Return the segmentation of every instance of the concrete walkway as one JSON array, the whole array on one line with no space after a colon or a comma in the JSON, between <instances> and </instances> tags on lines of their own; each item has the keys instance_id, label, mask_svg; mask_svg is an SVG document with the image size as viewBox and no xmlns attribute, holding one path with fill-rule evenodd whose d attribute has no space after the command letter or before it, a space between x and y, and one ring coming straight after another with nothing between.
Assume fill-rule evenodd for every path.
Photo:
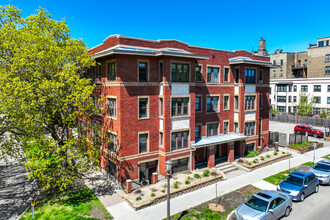
<instances>
[{"instance_id":1,"label":"concrete walkway","mask_svg":"<svg viewBox=\"0 0 330 220\"><path fill-rule=\"evenodd\" d=\"M303 154L295 154L293 158L281 161L277 163L240 175L217 183L178 197L171 199L171 215L175 214L208 201L219 196L233 191L249 184L255 185L265 189L273 189L274 187L261 180L266 177L288 169L298 165L313 160L313 151ZM164 202L136 211L131 208L121 197L119 200L117 196L116 202L111 205L105 207L116 220L149 220L162 219L166 218L166 214L167 207L166 202ZM330 154L330 146L328 142L325 147L316 150L316 159L328 154ZM111 199L111 197L103 198L103 200Z\"/></svg>"}]
</instances>

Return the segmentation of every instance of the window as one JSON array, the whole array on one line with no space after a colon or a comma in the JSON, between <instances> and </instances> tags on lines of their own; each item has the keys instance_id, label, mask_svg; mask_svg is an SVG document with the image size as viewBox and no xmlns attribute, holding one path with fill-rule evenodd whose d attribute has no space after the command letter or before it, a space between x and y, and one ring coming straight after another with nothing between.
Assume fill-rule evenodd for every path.
<instances>
[{"instance_id":1,"label":"window","mask_svg":"<svg viewBox=\"0 0 330 220\"><path fill-rule=\"evenodd\" d=\"M283 66L283 59L280 60L280 65Z\"/></svg>"},{"instance_id":2,"label":"window","mask_svg":"<svg viewBox=\"0 0 330 220\"><path fill-rule=\"evenodd\" d=\"M207 134L208 138L210 136L214 136L218 135L218 126L219 124L217 123L213 123L215 124L207 124Z\"/></svg>"},{"instance_id":3,"label":"window","mask_svg":"<svg viewBox=\"0 0 330 220\"><path fill-rule=\"evenodd\" d=\"M235 83L239 83L239 68L235 68Z\"/></svg>"},{"instance_id":4,"label":"window","mask_svg":"<svg viewBox=\"0 0 330 220\"><path fill-rule=\"evenodd\" d=\"M277 110L279 110L279 111L284 113L285 111L286 113L286 107L284 106L277 106Z\"/></svg>"},{"instance_id":5,"label":"window","mask_svg":"<svg viewBox=\"0 0 330 220\"><path fill-rule=\"evenodd\" d=\"M325 74L330 74L330 66L326 66L325 69Z\"/></svg>"},{"instance_id":6,"label":"window","mask_svg":"<svg viewBox=\"0 0 330 220\"><path fill-rule=\"evenodd\" d=\"M330 54L326 54L325 57L325 62L330 62Z\"/></svg>"},{"instance_id":7,"label":"window","mask_svg":"<svg viewBox=\"0 0 330 220\"><path fill-rule=\"evenodd\" d=\"M283 77L283 70L280 70L280 77Z\"/></svg>"},{"instance_id":8,"label":"window","mask_svg":"<svg viewBox=\"0 0 330 220\"><path fill-rule=\"evenodd\" d=\"M301 64L301 60L298 60L298 65L300 68Z\"/></svg>"},{"instance_id":9,"label":"window","mask_svg":"<svg viewBox=\"0 0 330 220\"><path fill-rule=\"evenodd\" d=\"M198 82L202 81L201 66L196 66L195 69L195 80Z\"/></svg>"},{"instance_id":10,"label":"window","mask_svg":"<svg viewBox=\"0 0 330 220\"><path fill-rule=\"evenodd\" d=\"M172 81L175 82L188 82L189 80L189 65L187 64L181 64L173 63L172 65L171 63L172 77Z\"/></svg>"},{"instance_id":11,"label":"window","mask_svg":"<svg viewBox=\"0 0 330 220\"><path fill-rule=\"evenodd\" d=\"M318 44L319 47L323 47L324 45L324 41L319 41Z\"/></svg>"},{"instance_id":12,"label":"window","mask_svg":"<svg viewBox=\"0 0 330 220\"><path fill-rule=\"evenodd\" d=\"M269 92L271 95L271 87L269 87Z\"/></svg>"},{"instance_id":13,"label":"window","mask_svg":"<svg viewBox=\"0 0 330 220\"><path fill-rule=\"evenodd\" d=\"M172 116L188 115L188 106L189 98L172 98Z\"/></svg>"},{"instance_id":14,"label":"window","mask_svg":"<svg viewBox=\"0 0 330 220\"><path fill-rule=\"evenodd\" d=\"M117 152L117 136L115 134L109 133L108 134L108 150L115 152Z\"/></svg>"},{"instance_id":15,"label":"window","mask_svg":"<svg viewBox=\"0 0 330 220\"><path fill-rule=\"evenodd\" d=\"M297 90L297 85L294 85L293 87L293 91L296 92Z\"/></svg>"},{"instance_id":16,"label":"window","mask_svg":"<svg viewBox=\"0 0 330 220\"><path fill-rule=\"evenodd\" d=\"M196 125L195 128L195 140L201 139L201 126L200 125Z\"/></svg>"},{"instance_id":17,"label":"window","mask_svg":"<svg viewBox=\"0 0 330 220\"><path fill-rule=\"evenodd\" d=\"M107 171L108 173L116 178L117 176L117 165L113 162L109 160L107 160Z\"/></svg>"},{"instance_id":18,"label":"window","mask_svg":"<svg viewBox=\"0 0 330 220\"><path fill-rule=\"evenodd\" d=\"M245 110L254 110L255 108L255 96L245 96Z\"/></svg>"},{"instance_id":19,"label":"window","mask_svg":"<svg viewBox=\"0 0 330 220\"><path fill-rule=\"evenodd\" d=\"M259 108L262 109L263 107L263 96L264 95L260 94L259 101Z\"/></svg>"},{"instance_id":20,"label":"window","mask_svg":"<svg viewBox=\"0 0 330 220\"><path fill-rule=\"evenodd\" d=\"M201 96L196 96L195 101L195 111L198 112L196 111L201 111Z\"/></svg>"},{"instance_id":21,"label":"window","mask_svg":"<svg viewBox=\"0 0 330 220\"><path fill-rule=\"evenodd\" d=\"M224 108L225 110L229 110L229 96L224 96Z\"/></svg>"},{"instance_id":22,"label":"window","mask_svg":"<svg viewBox=\"0 0 330 220\"><path fill-rule=\"evenodd\" d=\"M288 96L288 102L291 103L292 99L292 97L290 96Z\"/></svg>"},{"instance_id":23,"label":"window","mask_svg":"<svg viewBox=\"0 0 330 220\"><path fill-rule=\"evenodd\" d=\"M102 64L101 63L96 66L98 67L97 76L95 77L97 77L100 83L101 83L102 79Z\"/></svg>"},{"instance_id":24,"label":"window","mask_svg":"<svg viewBox=\"0 0 330 220\"><path fill-rule=\"evenodd\" d=\"M148 63L144 62L139 62L139 82L147 82L148 80Z\"/></svg>"},{"instance_id":25,"label":"window","mask_svg":"<svg viewBox=\"0 0 330 220\"><path fill-rule=\"evenodd\" d=\"M327 104L330 104L330 97L327 97Z\"/></svg>"},{"instance_id":26,"label":"window","mask_svg":"<svg viewBox=\"0 0 330 220\"><path fill-rule=\"evenodd\" d=\"M162 146L163 146L163 134L161 131L159 134L159 145Z\"/></svg>"},{"instance_id":27,"label":"window","mask_svg":"<svg viewBox=\"0 0 330 220\"><path fill-rule=\"evenodd\" d=\"M207 82L218 82L218 78L219 68L212 67L208 67L207 70Z\"/></svg>"},{"instance_id":28,"label":"window","mask_svg":"<svg viewBox=\"0 0 330 220\"><path fill-rule=\"evenodd\" d=\"M277 85L277 91L280 92L286 92L287 90L287 86L285 85Z\"/></svg>"},{"instance_id":29,"label":"window","mask_svg":"<svg viewBox=\"0 0 330 220\"><path fill-rule=\"evenodd\" d=\"M263 84L263 72L261 69L259 72L259 84Z\"/></svg>"},{"instance_id":30,"label":"window","mask_svg":"<svg viewBox=\"0 0 330 220\"><path fill-rule=\"evenodd\" d=\"M296 106L293 106L293 113L297 112L296 111Z\"/></svg>"},{"instance_id":31,"label":"window","mask_svg":"<svg viewBox=\"0 0 330 220\"><path fill-rule=\"evenodd\" d=\"M276 70L273 70L273 77L276 77Z\"/></svg>"},{"instance_id":32,"label":"window","mask_svg":"<svg viewBox=\"0 0 330 220\"><path fill-rule=\"evenodd\" d=\"M235 133L236 133L240 132L238 130L238 123L234 123L235 129Z\"/></svg>"},{"instance_id":33,"label":"window","mask_svg":"<svg viewBox=\"0 0 330 220\"><path fill-rule=\"evenodd\" d=\"M189 158L182 158L184 159L173 160L172 168L172 172L175 173L181 172L187 170L188 170L188 164Z\"/></svg>"},{"instance_id":34,"label":"window","mask_svg":"<svg viewBox=\"0 0 330 220\"><path fill-rule=\"evenodd\" d=\"M245 72L245 83L255 83L255 70L253 69L246 69Z\"/></svg>"},{"instance_id":35,"label":"window","mask_svg":"<svg viewBox=\"0 0 330 220\"><path fill-rule=\"evenodd\" d=\"M326 46L329 46L329 40L326 40Z\"/></svg>"},{"instance_id":36,"label":"window","mask_svg":"<svg viewBox=\"0 0 330 220\"><path fill-rule=\"evenodd\" d=\"M229 68L224 68L224 81L227 82L229 81Z\"/></svg>"},{"instance_id":37,"label":"window","mask_svg":"<svg viewBox=\"0 0 330 220\"><path fill-rule=\"evenodd\" d=\"M319 96L315 96L314 99L315 99L315 103L320 104L321 104L321 97Z\"/></svg>"},{"instance_id":38,"label":"window","mask_svg":"<svg viewBox=\"0 0 330 220\"><path fill-rule=\"evenodd\" d=\"M107 80L110 81L115 81L116 79L116 63L114 62L110 63L108 63L107 66Z\"/></svg>"},{"instance_id":39,"label":"window","mask_svg":"<svg viewBox=\"0 0 330 220\"><path fill-rule=\"evenodd\" d=\"M160 116L163 116L163 98L159 98L159 112Z\"/></svg>"},{"instance_id":40,"label":"window","mask_svg":"<svg viewBox=\"0 0 330 220\"><path fill-rule=\"evenodd\" d=\"M238 110L239 108L239 96L235 96L234 99L235 97L235 110Z\"/></svg>"},{"instance_id":41,"label":"window","mask_svg":"<svg viewBox=\"0 0 330 220\"><path fill-rule=\"evenodd\" d=\"M218 111L218 107L219 97L207 97L207 112L214 112Z\"/></svg>"},{"instance_id":42,"label":"window","mask_svg":"<svg viewBox=\"0 0 330 220\"><path fill-rule=\"evenodd\" d=\"M304 65L307 66L307 59L304 60Z\"/></svg>"},{"instance_id":43,"label":"window","mask_svg":"<svg viewBox=\"0 0 330 220\"><path fill-rule=\"evenodd\" d=\"M171 134L171 139L172 137L171 144L171 148L172 152L174 150L185 148L189 147L188 146L188 136L189 132L187 131L183 131L185 132L176 132Z\"/></svg>"},{"instance_id":44,"label":"window","mask_svg":"<svg viewBox=\"0 0 330 220\"><path fill-rule=\"evenodd\" d=\"M275 67L276 63L276 60L273 60L273 64Z\"/></svg>"},{"instance_id":45,"label":"window","mask_svg":"<svg viewBox=\"0 0 330 220\"><path fill-rule=\"evenodd\" d=\"M330 85L328 85L328 92L330 92Z\"/></svg>"},{"instance_id":46,"label":"window","mask_svg":"<svg viewBox=\"0 0 330 220\"><path fill-rule=\"evenodd\" d=\"M291 113L291 106L288 106L288 113Z\"/></svg>"},{"instance_id":47,"label":"window","mask_svg":"<svg viewBox=\"0 0 330 220\"><path fill-rule=\"evenodd\" d=\"M148 134L139 134L139 153L147 152L148 138Z\"/></svg>"},{"instance_id":48,"label":"window","mask_svg":"<svg viewBox=\"0 0 330 220\"><path fill-rule=\"evenodd\" d=\"M148 116L148 98L139 98L139 118L147 118Z\"/></svg>"},{"instance_id":49,"label":"window","mask_svg":"<svg viewBox=\"0 0 330 220\"><path fill-rule=\"evenodd\" d=\"M160 62L159 65L159 82L162 82L163 80L163 62Z\"/></svg>"},{"instance_id":50,"label":"window","mask_svg":"<svg viewBox=\"0 0 330 220\"><path fill-rule=\"evenodd\" d=\"M224 134L228 134L228 122L224 122Z\"/></svg>"},{"instance_id":51,"label":"window","mask_svg":"<svg viewBox=\"0 0 330 220\"><path fill-rule=\"evenodd\" d=\"M255 127L255 122L248 122L250 123L245 123L245 126L244 133L247 137L248 136L254 135Z\"/></svg>"},{"instance_id":52,"label":"window","mask_svg":"<svg viewBox=\"0 0 330 220\"><path fill-rule=\"evenodd\" d=\"M278 96L277 98L277 102L284 102L285 104L286 100L286 96Z\"/></svg>"},{"instance_id":53,"label":"window","mask_svg":"<svg viewBox=\"0 0 330 220\"><path fill-rule=\"evenodd\" d=\"M306 92L308 92L308 86L306 85L301 85L301 91Z\"/></svg>"},{"instance_id":54,"label":"window","mask_svg":"<svg viewBox=\"0 0 330 220\"><path fill-rule=\"evenodd\" d=\"M313 115L320 115L321 111L321 109L319 108L313 108L312 113L313 111Z\"/></svg>"},{"instance_id":55,"label":"window","mask_svg":"<svg viewBox=\"0 0 330 220\"><path fill-rule=\"evenodd\" d=\"M321 92L321 85L314 85L314 92Z\"/></svg>"},{"instance_id":56,"label":"window","mask_svg":"<svg viewBox=\"0 0 330 220\"><path fill-rule=\"evenodd\" d=\"M108 98L108 103L107 114L111 117L116 117L116 99L114 98Z\"/></svg>"},{"instance_id":57,"label":"window","mask_svg":"<svg viewBox=\"0 0 330 220\"><path fill-rule=\"evenodd\" d=\"M288 91L291 92L292 92L292 85L289 85L289 87Z\"/></svg>"}]
</instances>

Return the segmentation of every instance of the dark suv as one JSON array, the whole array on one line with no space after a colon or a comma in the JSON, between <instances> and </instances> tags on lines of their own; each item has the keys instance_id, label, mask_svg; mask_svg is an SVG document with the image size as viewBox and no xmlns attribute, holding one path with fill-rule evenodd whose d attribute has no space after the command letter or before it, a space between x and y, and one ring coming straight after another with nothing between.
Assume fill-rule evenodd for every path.
<instances>
[{"instance_id":1,"label":"dark suv","mask_svg":"<svg viewBox=\"0 0 330 220\"><path fill-rule=\"evenodd\" d=\"M324 132L318 129L313 128L309 126L301 125L296 125L294 129L294 132L297 134L305 134L307 131L308 135L312 135L314 137L324 137Z\"/></svg>"}]
</instances>

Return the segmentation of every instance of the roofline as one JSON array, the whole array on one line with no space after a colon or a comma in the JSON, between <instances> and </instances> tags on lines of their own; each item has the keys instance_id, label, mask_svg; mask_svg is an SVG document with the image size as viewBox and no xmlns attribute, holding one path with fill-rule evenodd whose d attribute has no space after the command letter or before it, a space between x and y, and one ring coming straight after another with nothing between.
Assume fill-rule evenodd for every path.
<instances>
[{"instance_id":1,"label":"roofline","mask_svg":"<svg viewBox=\"0 0 330 220\"><path fill-rule=\"evenodd\" d=\"M317 40L321 39L330 38L330 36L327 37L317 38Z\"/></svg>"},{"instance_id":2,"label":"roofline","mask_svg":"<svg viewBox=\"0 0 330 220\"><path fill-rule=\"evenodd\" d=\"M254 60L252 59L246 60L242 60L232 61L230 60L233 59L235 58L232 58L230 59L229 58L229 64L251 64L264 66L268 67L272 67L272 66L271 62L265 61Z\"/></svg>"},{"instance_id":3,"label":"roofline","mask_svg":"<svg viewBox=\"0 0 330 220\"><path fill-rule=\"evenodd\" d=\"M253 53L244 49L238 50L232 50L234 51L218 49L205 47L190 45L187 43L174 39L164 39L154 40L139 38L132 37L120 35L118 34L113 34L115 35L110 35L100 44L88 49L88 51L89 51L98 47L104 44L104 42L111 38L116 37L116 38L129 39L147 42L157 43L159 44L162 42L168 42L172 41L177 42L192 48L197 48L210 50L226 52L231 53L235 53L241 51L243 51L251 54L252 55L259 57L263 57L267 58L270 56L264 56L256 54Z\"/></svg>"}]
</instances>

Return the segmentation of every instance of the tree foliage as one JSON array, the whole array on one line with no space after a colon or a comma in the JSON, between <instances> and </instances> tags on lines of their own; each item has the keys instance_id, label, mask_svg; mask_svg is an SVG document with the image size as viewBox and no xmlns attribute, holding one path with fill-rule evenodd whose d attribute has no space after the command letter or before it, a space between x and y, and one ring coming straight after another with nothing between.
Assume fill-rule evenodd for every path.
<instances>
[{"instance_id":1,"label":"tree foliage","mask_svg":"<svg viewBox=\"0 0 330 220\"><path fill-rule=\"evenodd\" d=\"M95 108L91 96L95 87L84 76L87 68L96 64L87 52L86 46L82 40L71 38L69 29L64 20L60 21L53 20L51 15L44 9L40 8L36 13L23 19L21 10L11 5L0 6L0 133L0 159L8 161L13 158L22 163L31 171L29 175L37 179L44 189L51 188L57 188L64 189L71 184L94 164L99 162L99 150L94 143L87 139L78 139L69 134L69 128L76 127L77 115L90 116L85 112L93 112Z\"/></svg>"},{"instance_id":2,"label":"tree foliage","mask_svg":"<svg viewBox=\"0 0 330 220\"><path fill-rule=\"evenodd\" d=\"M306 93L306 92L301 91L299 94L299 102L297 108L297 114L300 116L307 116L311 114L312 113L312 109L315 105L316 101L311 95Z\"/></svg>"}]
</instances>

